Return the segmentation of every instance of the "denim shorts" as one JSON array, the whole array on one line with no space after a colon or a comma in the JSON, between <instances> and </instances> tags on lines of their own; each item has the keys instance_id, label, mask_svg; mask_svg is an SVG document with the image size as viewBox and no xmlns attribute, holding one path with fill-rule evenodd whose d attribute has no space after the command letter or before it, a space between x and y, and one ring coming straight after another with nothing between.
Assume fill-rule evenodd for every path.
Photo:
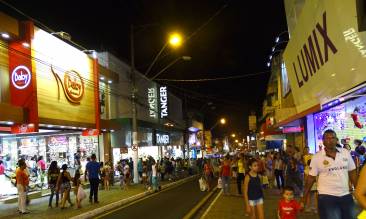
<instances>
[{"instance_id":1,"label":"denim shorts","mask_svg":"<svg viewBox=\"0 0 366 219\"><path fill-rule=\"evenodd\" d=\"M253 200L249 200L249 205L252 206L256 206L260 204L263 204L263 198L258 198L260 199Z\"/></svg>"}]
</instances>

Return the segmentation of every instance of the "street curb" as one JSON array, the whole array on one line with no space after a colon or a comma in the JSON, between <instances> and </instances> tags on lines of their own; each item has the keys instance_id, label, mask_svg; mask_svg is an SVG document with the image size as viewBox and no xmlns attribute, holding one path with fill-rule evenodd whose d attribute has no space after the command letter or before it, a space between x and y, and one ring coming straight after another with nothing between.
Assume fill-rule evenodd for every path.
<instances>
[{"instance_id":1,"label":"street curb","mask_svg":"<svg viewBox=\"0 0 366 219\"><path fill-rule=\"evenodd\" d=\"M153 192L155 191L146 191L130 197L129 197L113 203L108 204L104 206L84 213L70 218L71 219L84 219L91 218L106 212L107 211L112 210L132 202L155 193ZM190 180L198 176L199 175L193 175L175 182L174 182L161 186L162 191L163 190L168 188L177 186Z\"/></svg>"},{"instance_id":2,"label":"street curb","mask_svg":"<svg viewBox=\"0 0 366 219\"><path fill-rule=\"evenodd\" d=\"M213 190L202 199L194 208L183 217L183 219L191 219L202 207L209 199L212 195L213 196L217 190L218 190L217 185Z\"/></svg>"}]
</instances>

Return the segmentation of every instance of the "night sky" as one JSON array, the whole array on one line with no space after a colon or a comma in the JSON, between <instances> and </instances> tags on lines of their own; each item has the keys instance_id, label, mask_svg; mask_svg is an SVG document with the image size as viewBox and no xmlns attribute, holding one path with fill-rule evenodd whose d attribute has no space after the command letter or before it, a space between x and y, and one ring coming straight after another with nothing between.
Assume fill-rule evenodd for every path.
<instances>
[{"instance_id":1,"label":"night sky","mask_svg":"<svg viewBox=\"0 0 366 219\"><path fill-rule=\"evenodd\" d=\"M224 114L228 117L228 124L225 128L218 128L214 131L237 132L246 133L248 118L248 113L253 110L259 115L264 97L269 74L266 64L276 37L280 33L287 29L286 19L283 0L260 1L228 0L156 0L96 1L39 1L7 0L11 5L56 31L64 31L72 35L72 40L89 49L94 49L98 51L109 51L118 57L129 62L130 58L130 25L135 24L135 60L137 69L144 73L165 42L170 31L180 31L187 40L183 46L177 50L167 49L157 63L148 76L153 76L173 60L182 55L192 56L191 62L179 62L158 77L162 79L194 79L223 77L250 74L262 72L266 73L239 79L204 82L183 82L159 81L167 84L179 96L188 100L188 107L203 110L207 119L207 127L211 127L216 119ZM4 6L0 4L3 11ZM211 106L206 105L211 102Z\"/></svg>"}]
</instances>

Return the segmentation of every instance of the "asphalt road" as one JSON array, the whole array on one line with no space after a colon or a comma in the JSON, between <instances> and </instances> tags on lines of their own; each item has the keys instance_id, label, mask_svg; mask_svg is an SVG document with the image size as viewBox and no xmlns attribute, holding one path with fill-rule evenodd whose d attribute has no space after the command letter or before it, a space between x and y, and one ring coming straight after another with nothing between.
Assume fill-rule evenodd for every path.
<instances>
[{"instance_id":1,"label":"asphalt road","mask_svg":"<svg viewBox=\"0 0 366 219\"><path fill-rule=\"evenodd\" d=\"M163 191L157 194L147 198L134 204L120 209L109 212L97 218L106 218L141 219L180 219L188 213L204 196L208 194L207 192L201 192L199 189L198 178L196 178L179 186L169 190Z\"/></svg>"}]
</instances>

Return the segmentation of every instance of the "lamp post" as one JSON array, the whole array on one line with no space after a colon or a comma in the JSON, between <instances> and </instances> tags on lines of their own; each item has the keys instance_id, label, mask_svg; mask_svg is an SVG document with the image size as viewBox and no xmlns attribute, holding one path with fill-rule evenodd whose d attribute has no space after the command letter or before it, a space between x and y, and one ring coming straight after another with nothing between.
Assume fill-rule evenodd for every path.
<instances>
[{"instance_id":1,"label":"lamp post","mask_svg":"<svg viewBox=\"0 0 366 219\"><path fill-rule=\"evenodd\" d=\"M135 25L131 24L130 29L130 44L131 66L131 83L132 87L131 92L132 117L132 137L133 163L134 163L133 167L134 179L133 178L134 183L139 183L138 176L138 171L137 167L138 159L138 146L139 142L138 137L137 114L137 109L136 105L137 101L137 97L136 93L137 93L136 81L135 64L134 38L134 26ZM152 62L145 74L148 74L151 69L162 53L169 44L173 47L177 47L182 44L182 40L179 34L174 33L170 35L169 41L166 43L164 45ZM188 56L184 56L180 58L172 64L168 66L157 74L160 74L180 59L192 59ZM157 75L153 76L157 78Z\"/></svg>"},{"instance_id":2,"label":"lamp post","mask_svg":"<svg viewBox=\"0 0 366 219\"><path fill-rule=\"evenodd\" d=\"M153 66L156 62L162 53L167 47L170 43L171 47L176 48L180 46L181 46L182 42L182 38L180 34L176 33L174 33L170 35L169 40L165 43L161 49L155 57L153 61L150 65L145 73L145 77L150 72Z\"/></svg>"},{"instance_id":3,"label":"lamp post","mask_svg":"<svg viewBox=\"0 0 366 219\"><path fill-rule=\"evenodd\" d=\"M173 65L180 60L187 61L189 61L193 58L189 56L182 56L177 58L171 62L164 68L159 72L157 74L150 78L152 80L156 79L158 76L164 72Z\"/></svg>"},{"instance_id":4,"label":"lamp post","mask_svg":"<svg viewBox=\"0 0 366 219\"><path fill-rule=\"evenodd\" d=\"M223 125L226 124L226 119L224 118L222 118L218 120L217 121L209 130L210 132L219 124ZM204 149L206 147L205 136L205 130L203 130L203 145ZM201 150L202 152L202 158L203 156L203 150Z\"/></svg>"}]
</instances>

